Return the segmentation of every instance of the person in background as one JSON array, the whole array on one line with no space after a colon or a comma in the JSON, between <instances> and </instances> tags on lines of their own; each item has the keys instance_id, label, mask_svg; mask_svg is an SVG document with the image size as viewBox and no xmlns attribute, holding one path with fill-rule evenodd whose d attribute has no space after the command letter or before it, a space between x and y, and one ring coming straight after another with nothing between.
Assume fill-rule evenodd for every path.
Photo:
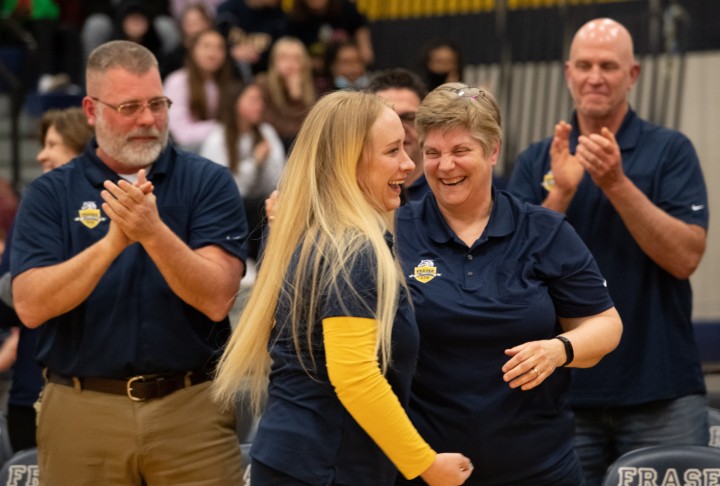
<instances>
[{"instance_id":1,"label":"person in background","mask_svg":"<svg viewBox=\"0 0 720 486\"><path fill-rule=\"evenodd\" d=\"M94 129L88 123L82 109L78 107L59 110L50 110L43 114L39 124L39 135L41 148L36 157L42 168L43 172L47 172L66 163L81 153L94 134Z\"/></svg>"},{"instance_id":2,"label":"person in background","mask_svg":"<svg viewBox=\"0 0 720 486\"><path fill-rule=\"evenodd\" d=\"M251 234L248 240L248 258L258 261L259 243L265 227L263 212L264 201L276 187L285 164L285 153L282 142L274 128L269 124L262 121L265 109L262 91L258 85L250 84L235 89L223 104L221 114L221 125L211 132L201 146L200 155L228 168L234 177L242 197Z\"/></svg>"},{"instance_id":3,"label":"person in background","mask_svg":"<svg viewBox=\"0 0 720 486\"><path fill-rule=\"evenodd\" d=\"M286 34L287 24L287 16L282 7L280 0L227 0L218 6L216 22L219 31L225 36L230 47L230 55L237 67L244 82L251 82L256 74L267 70L269 53L272 46L275 41Z\"/></svg>"},{"instance_id":4,"label":"person in background","mask_svg":"<svg viewBox=\"0 0 720 486\"><path fill-rule=\"evenodd\" d=\"M64 2L55 0L5 0L0 3L0 19L4 19L0 28L0 43L5 42L17 43L28 48L31 58L28 63L33 82L38 81L33 88L42 94L61 91L70 94L77 94L80 90L82 71L81 58L73 54L80 49L80 39L72 16L63 11L68 9Z\"/></svg>"},{"instance_id":5,"label":"person in background","mask_svg":"<svg viewBox=\"0 0 720 486\"><path fill-rule=\"evenodd\" d=\"M100 45L111 40L132 40L145 45L160 59L174 49L180 42L180 35L177 22L170 14L167 0L86 0L82 2L85 18L82 28L82 40L85 63L90 52ZM127 14L132 14L126 26L124 26Z\"/></svg>"},{"instance_id":6,"label":"person in background","mask_svg":"<svg viewBox=\"0 0 720 486\"><path fill-rule=\"evenodd\" d=\"M459 47L451 41L442 39L431 40L423 49L420 64L419 71L426 85L431 90L442 84L452 82L458 82L462 81L463 64L461 51Z\"/></svg>"},{"instance_id":7,"label":"person in background","mask_svg":"<svg viewBox=\"0 0 720 486\"><path fill-rule=\"evenodd\" d=\"M430 190L423 171L423 159L414 123L417 111L421 102L427 94L427 90L421 79L415 73L403 68L394 68L376 74L371 80L367 90L389 101L401 119L405 132L404 149L416 165L414 171L407 176L402 187L403 202L421 199Z\"/></svg>"},{"instance_id":8,"label":"person in background","mask_svg":"<svg viewBox=\"0 0 720 486\"><path fill-rule=\"evenodd\" d=\"M12 366L12 383L9 391L7 413L8 433L13 450L18 451L36 446L36 413L34 407L44 383L41 369L35 358L35 352L39 331L22 325L14 310L11 285L10 264L12 245L12 228L8 237L8 243L0 265L0 311L3 316L2 327L13 326L19 332L16 347L15 357L9 362ZM67 163L82 152L94 133L93 127L89 125L81 108L68 108L61 110L50 110L43 114L39 124L39 136L42 148L36 157L44 173L48 172Z\"/></svg>"},{"instance_id":9,"label":"person in background","mask_svg":"<svg viewBox=\"0 0 720 486\"><path fill-rule=\"evenodd\" d=\"M278 133L287 153L305 117L317 98L312 73L312 68L308 54L303 44L295 38L285 36L277 40L271 49L269 63L267 72L259 74L256 79L258 83L263 89L266 103L266 107L264 120L272 125Z\"/></svg>"},{"instance_id":10,"label":"person in background","mask_svg":"<svg viewBox=\"0 0 720 486\"><path fill-rule=\"evenodd\" d=\"M502 138L501 117L497 102L489 91L457 83L447 83L428 93L419 108L415 122L424 160L424 171L432 193L399 208L396 225L396 246L412 299L421 340L408 414L418 430L435 450L457 450L471 459L476 468L466 484L487 486L514 484L541 486L576 486L584 484L581 467L574 450L574 421L565 398L570 384L570 368L590 368L617 346L623 327L591 252L560 214L522 202L492 185L492 174L499 155Z\"/></svg>"},{"instance_id":11,"label":"person in background","mask_svg":"<svg viewBox=\"0 0 720 486\"><path fill-rule=\"evenodd\" d=\"M159 59L163 57L165 48L161 38L155 27L152 9L146 3L139 0L122 0L115 6L113 29L110 39L115 40L127 40L139 43L147 48Z\"/></svg>"},{"instance_id":12,"label":"person in background","mask_svg":"<svg viewBox=\"0 0 720 486\"><path fill-rule=\"evenodd\" d=\"M175 108L169 122L170 132L175 143L189 151L198 152L200 145L218 125L219 104L223 92L231 88L237 81L227 57L225 41L222 35L214 30L207 30L196 35L191 42L186 58L185 67L168 75L164 82L165 93L173 101Z\"/></svg>"},{"instance_id":13,"label":"person in background","mask_svg":"<svg viewBox=\"0 0 720 486\"><path fill-rule=\"evenodd\" d=\"M185 11L195 6L199 6L212 18L216 17L217 7L225 0L169 0L169 10L174 19L181 24Z\"/></svg>"},{"instance_id":14,"label":"person in background","mask_svg":"<svg viewBox=\"0 0 720 486\"><path fill-rule=\"evenodd\" d=\"M209 14L204 5L200 3L192 3L181 13L178 22L180 28L181 40L173 50L169 52L160 59L161 75L164 80L169 74L183 67L190 47L194 38L199 34L205 31L213 29L214 23L213 17Z\"/></svg>"},{"instance_id":15,"label":"person in background","mask_svg":"<svg viewBox=\"0 0 720 486\"><path fill-rule=\"evenodd\" d=\"M360 57L365 66L371 66L374 61L374 54L368 20L364 15L359 12L354 2L347 0L295 0L293 4L288 23L288 34L301 40L307 48L313 61L315 77L322 77L328 68L326 62L327 56L326 52L330 44L352 42L357 45Z\"/></svg>"},{"instance_id":16,"label":"person in background","mask_svg":"<svg viewBox=\"0 0 720 486\"><path fill-rule=\"evenodd\" d=\"M230 407L240 387L249 387L254 410L258 413L266 396L268 400L252 448L251 483L256 486L283 484L371 484L380 486L394 484L398 468L405 477L422 476L430 485L461 485L472 471L472 465L459 453L436 454L418 435L404 411L419 340L404 282L388 242L393 212L400 204L400 183L415 167L403 149L404 130L397 114L375 95L357 92L336 92L321 98L308 115L298 135L280 185L280 197L258 277L240 321L220 361L215 386L215 397Z\"/></svg>"},{"instance_id":17,"label":"person in background","mask_svg":"<svg viewBox=\"0 0 720 486\"><path fill-rule=\"evenodd\" d=\"M703 373L693 333L690 278L705 252L708 221L707 190L697 155L689 139L679 132L654 125L638 117L629 105L628 94L638 79L641 69L634 56L632 36L623 25L611 19L595 19L583 25L574 36L565 66L565 76L575 109L570 123L558 122L553 136L532 145L518 157L507 189L522 199L563 213L594 254L626 328L618 349L593 369L575 370L569 399L576 417L576 446L589 486L600 484L608 465L621 455L636 448L664 444L708 444L707 404Z\"/></svg>"},{"instance_id":18,"label":"person in background","mask_svg":"<svg viewBox=\"0 0 720 486\"><path fill-rule=\"evenodd\" d=\"M83 111L97 134L80 156L34 180L26 189L15 225L11 266L14 305L22 323L31 328L42 328L36 354L47 378L38 419L38 456L40 475L47 486L77 484L130 485L200 484L224 486L241 483L242 467L233 411L221 411L208 397L212 369L230 329L227 317L244 272L246 225L242 201L231 175L218 165L168 144L169 99L164 94L156 57L144 47L129 41L112 41L99 47L89 55Z\"/></svg>"},{"instance_id":19,"label":"person in background","mask_svg":"<svg viewBox=\"0 0 720 486\"><path fill-rule=\"evenodd\" d=\"M366 65L362 59L357 45L352 40L329 44L326 51L326 62L327 72L324 80L317 80L316 86L319 93L326 93L333 90L344 89L362 90L366 88L369 83L369 78Z\"/></svg>"}]
</instances>

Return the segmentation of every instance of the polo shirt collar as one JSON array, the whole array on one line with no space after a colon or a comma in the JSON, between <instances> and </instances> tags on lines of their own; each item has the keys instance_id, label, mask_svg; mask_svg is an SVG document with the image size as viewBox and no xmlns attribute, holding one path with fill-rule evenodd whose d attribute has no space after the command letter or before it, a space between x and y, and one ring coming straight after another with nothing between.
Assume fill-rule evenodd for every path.
<instances>
[{"instance_id":1,"label":"polo shirt collar","mask_svg":"<svg viewBox=\"0 0 720 486\"><path fill-rule=\"evenodd\" d=\"M514 231L516 224L516 219L509 199L505 193L496 190L494 186L491 189L493 204L489 221L481 237L478 241L482 242L490 238L495 238L507 236ZM439 244L447 243L455 238L454 234L442 215L433 194L429 194L424 200L426 220L428 228L428 233L432 241Z\"/></svg>"},{"instance_id":2,"label":"polo shirt collar","mask_svg":"<svg viewBox=\"0 0 720 486\"><path fill-rule=\"evenodd\" d=\"M98 146L96 138L93 137L88 143L85 149L84 155L81 159L84 166L83 171L90 182L96 187L102 187L104 181L109 180L116 182L121 177L109 168L97 155L97 150ZM174 147L169 143L160 154L153 164L148 175L148 180L154 181L155 178L165 176L170 170L174 153Z\"/></svg>"},{"instance_id":3,"label":"polo shirt collar","mask_svg":"<svg viewBox=\"0 0 720 486\"><path fill-rule=\"evenodd\" d=\"M624 118L618 131L615 136L621 151L631 150L637 146L641 134L642 126L642 122L630 107L628 112ZM572 121L572 129L570 137L570 149L571 153L575 153L578 142L579 133L579 129L576 112L573 112Z\"/></svg>"}]
</instances>

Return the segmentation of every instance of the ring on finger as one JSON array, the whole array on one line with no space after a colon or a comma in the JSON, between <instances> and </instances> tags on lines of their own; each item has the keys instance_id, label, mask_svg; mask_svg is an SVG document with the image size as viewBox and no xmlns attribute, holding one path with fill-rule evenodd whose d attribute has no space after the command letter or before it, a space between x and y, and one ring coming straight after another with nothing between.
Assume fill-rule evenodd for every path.
<instances>
[{"instance_id":1,"label":"ring on finger","mask_svg":"<svg viewBox=\"0 0 720 486\"><path fill-rule=\"evenodd\" d=\"M538 377L540 376L540 372L534 367L532 367L531 370L532 371L536 374L537 378Z\"/></svg>"}]
</instances>

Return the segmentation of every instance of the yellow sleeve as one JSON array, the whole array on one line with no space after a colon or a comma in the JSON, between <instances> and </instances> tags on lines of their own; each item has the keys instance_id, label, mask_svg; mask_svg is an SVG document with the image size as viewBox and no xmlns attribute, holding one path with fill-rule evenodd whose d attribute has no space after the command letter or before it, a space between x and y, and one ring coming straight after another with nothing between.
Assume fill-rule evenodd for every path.
<instances>
[{"instance_id":1,"label":"yellow sleeve","mask_svg":"<svg viewBox=\"0 0 720 486\"><path fill-rule=\"evenodd\" d=\"M376 341L377 321L373 319L352 317L333 317L322 320L326 361L329 378L341 403L356 421L369 435L408 480L416 477L426 470L434 461L436 454L417 432L380 369L379 361L375 349Z\"/></svg>"}]
</instances>

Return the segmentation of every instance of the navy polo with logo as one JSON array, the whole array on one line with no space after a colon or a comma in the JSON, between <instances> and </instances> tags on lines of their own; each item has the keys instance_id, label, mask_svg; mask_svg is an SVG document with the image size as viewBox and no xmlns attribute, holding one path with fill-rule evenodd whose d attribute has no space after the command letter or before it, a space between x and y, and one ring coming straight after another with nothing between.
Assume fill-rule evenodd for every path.
<instances>
[{"instance_id":1,"label":"navy polo with logo","mask_svg":"<svg viewBox=\"0 0 720 486\"><path fill-rule=\"evenodd\" d=\"M311 485L394 485L398 470L377 445L342 405L328 377L323 340L322 320L329 317L344 316L371 318L375 315L377 292L375 255L368 248L360 253L357 258L345 264L350 283L338 278L336 289L327 289L320 294L312 335L312 358L305 340L300 343L302 362L297 355L290 326L292 294L309 295L309 289L292 289L291 284L298 264L297 251L291 263L285 288L280 297L269 348L272 359L268 401L251 451L252 459L292 477ZM392 332L392 361L385 376L401 404L405 407L409 399L411 382L416 362L419 336L407 295L402 289ZM306 336L307 324L301 323L300 336Z\"/></svg>"},{"instance_id":2,"label":"navy polo with logo","mask_svg":"<svg viewBox=\"0 0 720 486\"><path fill-rule=\"evenodd\" d=\"M608 282L608 288L623 322L624 328L619 347L593 368L574 370L570 401L574 407L629 406L705 393L705 385L691 320L692 294L689 280L676 278L658 265L641 249L609 200L586 173L567 211L567 218L592 252ZM621 152L623 172L655 206L681 221L707 228L709 215L706 187L698 157L689 139L679 132L655 125L643 120L630 109L616 135ZM507 189L524 201L540 204L548 195L542 184L543 178L550 170L550 137L531 146L519 156ZM579 134L577 120L574 115L569 150L575 152Z\"/></svg>"},{"instance_id":3,"label":"navy polo with logo","mask_svg":"<svg viewBox=\"0 0 720 486\"><path fill-rule=\"evenodd\" d=\"M74 309L50 320L41 326L37 356L42 365L59 374L71 376L127 377L140 374L195 370L210 366L229 335L228 318L216 324L199 311L181 300L170 288L155 264L139 243L132 243L116 258L86 300ZM120 178L96 156L97 142L93 139L82 154L69 163L38 178L29 185L22 200L15 226L11 270L14 277L32 268L54 265L68 260L100 240L108 232L110 221L102 210L101 192L105 179L117 182ZM243 245L248 233L242 202L235 183L227 170L199 156L176 149L170 145L164 149L149 171L148 179L153 183L160 217L167 226L193 250L214 244L242 260L246 258Z\"/></svg>"},{"instance_id":4,"label":"navy polo with logo","mask_svg":"<svg viewBox=\"0 0 720 486\"><path fill-rule=\"evenodd\" d=\"M613 305L593 257L563 216L540 207L526 204L504 192L493 189L493 206L488 224L480 238L470 247L457 237L442 217L433 195L399 208L397 222L397 249L411 291L421 338L417 369L413 382L410 409L411 418L422 435L437 452L460 452L472 459L475 469L466 484L507 484L532 480L534 484L553 484L578 467L573 451L574 433L573 417L565 398L570 380L570 370L560 367L540 385L532 390L511 389L503 380L502 366L510 359L503 351L526 342L552 338L562 331L556 318L590 316L605 311Z\"/></svg>"}]
</instances>

